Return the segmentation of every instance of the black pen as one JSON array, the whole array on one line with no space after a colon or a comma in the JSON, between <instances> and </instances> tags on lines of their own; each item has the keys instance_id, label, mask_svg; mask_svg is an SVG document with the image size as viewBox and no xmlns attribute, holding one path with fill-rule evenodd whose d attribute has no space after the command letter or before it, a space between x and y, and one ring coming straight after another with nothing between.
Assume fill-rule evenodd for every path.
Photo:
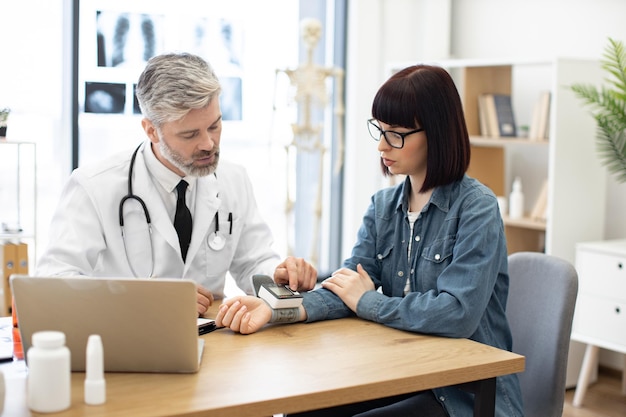
<instances>
[{"instance_id":1,"label":"black pen","mask_svg":"<svg viewBox=\"0 0 626 417\"><path fill-rule=\"evenodd\" d=\"M233 217L232 212L229 212L228 220L230 224L229 233L231 235L232 235L233 219Z\"/></svg>"}]
</instances>

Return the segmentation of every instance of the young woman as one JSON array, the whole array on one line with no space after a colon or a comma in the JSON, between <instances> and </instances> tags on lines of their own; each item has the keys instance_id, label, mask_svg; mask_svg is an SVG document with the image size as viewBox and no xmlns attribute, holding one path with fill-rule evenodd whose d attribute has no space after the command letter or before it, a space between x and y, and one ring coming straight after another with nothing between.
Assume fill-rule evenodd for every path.
<instances>
[{"instance_id":1,"label":"young woman","mask_svg":"<svg viewBox=\"0 0 626 417\"><path fill-rule=\"evenodd\" d=\"M511 350L512 340L505 314L508 290L507 249L503 225L496 198L491 190L466 174L470 158L470 145L461 102L453 81L445 69L418 64L396 73L378 89L372 105L372 119L367 121L369 132L377 143L383 175L407 175L403 184L376 192L364 217L351 256L345 260L343 266L322 283L322 288L305 294L302 306L287 321L314 321L339 318L353 315L402 330L458 338L468 338L503 349ZM472 416L474 396L455 387L447 387L407 395L306 413L312 416ZM242 333L253 333L270 321L286 321L260 298L246 297L231 299L222 305L216 319L218 324ZM496 416L522 416L521 394L516 374L497 378L496 393Z\"/></svg>"}]
</instances>

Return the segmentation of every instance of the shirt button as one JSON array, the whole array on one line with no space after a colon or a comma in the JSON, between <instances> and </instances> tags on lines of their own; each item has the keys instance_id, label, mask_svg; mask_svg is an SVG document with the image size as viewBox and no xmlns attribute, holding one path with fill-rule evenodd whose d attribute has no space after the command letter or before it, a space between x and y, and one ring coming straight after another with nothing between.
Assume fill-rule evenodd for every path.
<instances>
[{"instance_id":1,"label":"shirt button","mask_svg":"<svg viewBox=\"0 0 626 417\"><path fill-rule=\"evenodd\" d=\"M441 255L440 254L436 254L434 258L436 259L434 260L438 260L437 261L441 259Z\"/></svg>"},{"instance_id":2,"label":"shirt button","mask_svg":"<svg viewBox=\"0 0 626 417\"><path fill-rule=\"evenodd\" d=\"M420 236L418 235L416 236L415 237L415 241L418 242L421 240Z\"/></svg>"},{"instance_id":3,"label":"shirt button","mask_svg":"<svg viewBox=\"0 0 626 417\"><path fill-rule=\"evenodd\" d=\"M382 254L378 254L377 257L378 260L382 260L383 258Z\"/></svg>"},{"instance_id":4,"label":"shirt button","mask_svg":"<svg viewBox=\"0 0 626 417\"><path fill-rule=\"evenodd\" d=\"M398 276L403 277L404 276L404 272L403 271L399 271L398 274Z\"/></svg>"}]
</instances>

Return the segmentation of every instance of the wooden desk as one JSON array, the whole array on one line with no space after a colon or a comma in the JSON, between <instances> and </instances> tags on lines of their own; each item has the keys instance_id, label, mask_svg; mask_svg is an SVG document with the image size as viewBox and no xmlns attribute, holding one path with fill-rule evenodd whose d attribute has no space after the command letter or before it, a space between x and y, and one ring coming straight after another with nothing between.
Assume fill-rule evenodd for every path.
<instances>
[{"instance_id":1,"label":"wooden desk","mask_svg":"<svg viewBox=\"0 0 626 417\"><path fill-rule=\"evenodd\" d=\"M69 409L54 416L212 416L268 416L331 406L438 387L487 379L487 393L495 396L494 377L524 371L524 357L465 339L451 339L417 335L359 319L342 319L308 324L272 325L255 334L244 336L221 329L203 336L206 340L201 369L197 374L141 374L107 373L107 402L100 406L88 406L83 403L84 373L72 373L72 405ZM2 367L7 375L7 391L4 416L29 416L25 400L26 373L23 360ZM486 397L486 404L493 408L493 398Z\"/></svg>"}]
</instances>

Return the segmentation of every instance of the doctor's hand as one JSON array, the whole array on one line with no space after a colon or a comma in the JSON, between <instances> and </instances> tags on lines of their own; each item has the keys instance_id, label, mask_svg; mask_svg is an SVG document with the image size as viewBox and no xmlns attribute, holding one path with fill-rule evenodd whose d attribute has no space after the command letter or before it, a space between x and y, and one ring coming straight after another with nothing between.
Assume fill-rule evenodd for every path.
<instances>
[{"instance_id":1,"label":"doctor's hand","mask_svg":"<svg viewBox=\"0 0 626 417\"><path fill-rule=\"evenodd\" d=\"M212 304L214 300L214 296L210 291L203 287L197 284L197 302L198 316L202 316L206 313L208 309Z\"/></svg>"},{"instance_id":2,"label":"doctor's hand","mask_svg":"<svg viewBox=\"0 0 626 417\"><path fill-rule=\"evenodd\" d=\"M249 296L238 296L224 301L219 309L215 319L217 327L229 327L232 331L244 334L254 333L270 321L272 314L271 308L260 298Z\"/></svg>"},{"instance_id":3,"label":"doctor's hand","mask_svg":"<svg viewBox=\"0 0 626 417\"><path fill-rule=\"evenodd\" d=\"M356 272L346 268L342 268L334 272L331 276L322 282L322 287L331 291L341 298L344 303L353 311L356 313L358 302L365 292L375 290L375 286L368 274L359 263Z\"/></svg>"},{"instance_id":4,"label":"doctor's hand","mask_svg":"<svg viewBox=\"0 0 626 417\"><path fill-rule=\"evenodd\" d=\"M311 290L315 287L317 280L317 271L315 267L303 259L291 256L286 258L283 262L278 265L274 273L274 281L278 284L288 285L293 291L307 291Z\"/></svg>"}]
</instances>

